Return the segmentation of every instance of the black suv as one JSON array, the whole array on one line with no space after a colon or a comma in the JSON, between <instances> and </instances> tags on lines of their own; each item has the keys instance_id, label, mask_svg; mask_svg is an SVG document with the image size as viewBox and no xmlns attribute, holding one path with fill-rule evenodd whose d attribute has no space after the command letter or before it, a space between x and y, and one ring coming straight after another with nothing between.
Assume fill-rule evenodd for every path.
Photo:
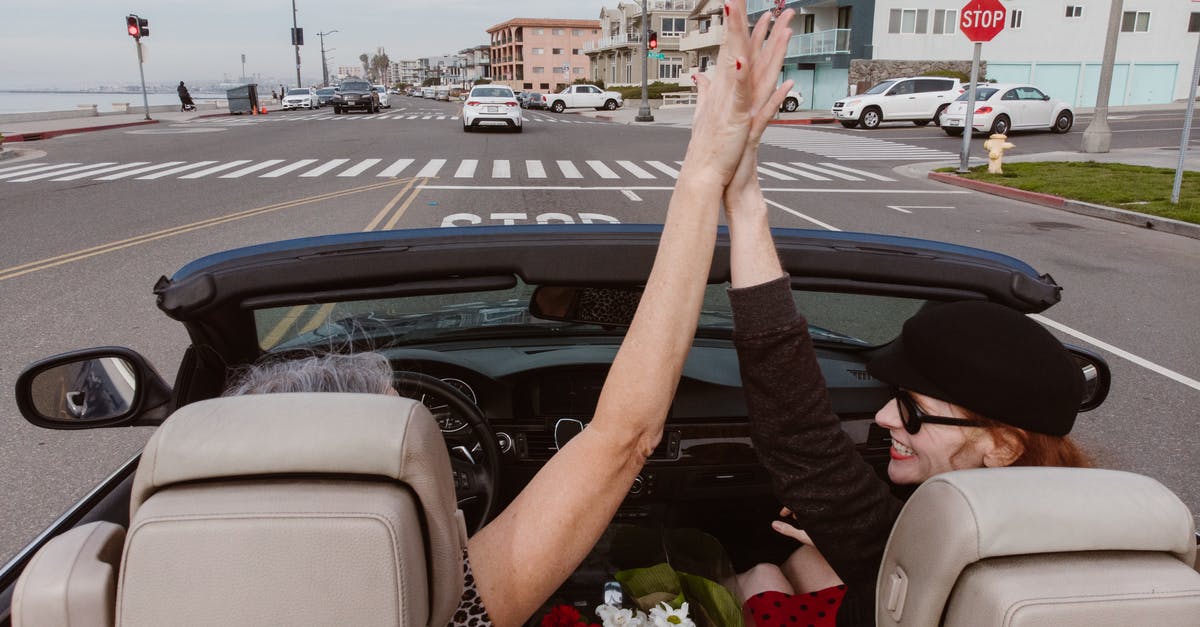
<instances>
[{"instance_id":1,"label":"black suv","mask_svg":"<svg viewBox=\"0 0 1200 627\"><path fill-rule=\"evenodd\" d=\"M346 80L339 85L329 103L333 106L335 114L339 114L351 109L360 108L370 113L378 113L380 109L379 97L369 82L362 80Z\"/></svg>"}]
</instances>

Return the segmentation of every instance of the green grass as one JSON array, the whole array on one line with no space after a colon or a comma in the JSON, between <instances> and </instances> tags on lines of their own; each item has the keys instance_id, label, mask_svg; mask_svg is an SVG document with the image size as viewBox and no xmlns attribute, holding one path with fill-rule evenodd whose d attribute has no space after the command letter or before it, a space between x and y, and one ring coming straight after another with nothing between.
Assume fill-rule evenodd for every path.
<instances>
[{"instance_id":1,"label":"green grass","mask_svg":"<svg viewBox=\"0 0 1200 627\"><path fill-rule=\"evenodd\" d=\"M974 167L964 177L1030 191L1057 195L1071 199L1114 207L1151 215L1200 224L1200 173L1184 171L1179 204L1172 204L1170 200L1175 170L1089 161L1085 162L1048 162L1006 163L1002 175L988 174L986 166Z\"/></svg>"}]
</instances>

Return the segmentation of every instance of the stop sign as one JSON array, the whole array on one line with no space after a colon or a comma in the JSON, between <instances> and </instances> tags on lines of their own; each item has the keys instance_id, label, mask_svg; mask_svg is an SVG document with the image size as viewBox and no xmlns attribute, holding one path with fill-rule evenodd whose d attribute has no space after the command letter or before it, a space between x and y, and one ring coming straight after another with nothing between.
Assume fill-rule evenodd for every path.
<instances>
[{"instance_id":1,"label":"stop sign","mask_svg":"<svg viewBox=\"0 0 1200 627\"><path fill-rule=\"evenodd\" d=\"M1000 0L971 0L961 8L959 24L961 32L974 42L989 42L1004 29L1006 14L1006 9Z\"/></svg>"}]
</instances>

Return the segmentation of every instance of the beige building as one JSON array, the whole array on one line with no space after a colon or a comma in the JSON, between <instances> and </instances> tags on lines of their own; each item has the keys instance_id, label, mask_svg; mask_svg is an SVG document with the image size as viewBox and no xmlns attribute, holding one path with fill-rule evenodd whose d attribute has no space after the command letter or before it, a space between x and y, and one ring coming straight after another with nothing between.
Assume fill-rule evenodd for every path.
<instances>
[{"instance_id":1,"label":"beige building","mask_svg":"<svg viewBox=\"0 0 1200 627\"><path fill-rule=\"evenodd\" d=\"M656 31L659 45L657 51L663 55L663 59L653 58L648 60L648 82L658 81L690 86L690 62L687 54L681 50L681 42L688 30L688 22L697 8L698 0L646 0L647 15L642 15L642 2L618 2L616 8L606 7L601 10L600 20L602 35L596 43L585 46L585 52L591 60L591 79L601 81L608 85L637 85L641 83L642 71L641 38L644 20L648 23L648 30Z\"/></svg>"},{"instance_id":2,"label":"beige building","mask_svg":"<svg viewBox=\"0 0 1200 627\"><path fill-rule=\"evenodd\" d=\"M486 29L491 38L490 57L490 69L493 82L508 85L515 90L558 91L578 79L586 79L591 75L589 57L583 53L585 45L595 42L600 36L600 23L595 20L580 20L516 18Z\"/></svg>"},{"instance_id":3,"label":"beige building","mask_svg":"<svg viewBox=\"0 0 1200 627\"><path fill-rule=\"evenodd\" d=\"M680 51L687 53L688 76L714 69L720 45L724 35L724 17L723 8L724 0L699 0L688 17L687 32L680 40Z\"/></svg>"}]
</instances>

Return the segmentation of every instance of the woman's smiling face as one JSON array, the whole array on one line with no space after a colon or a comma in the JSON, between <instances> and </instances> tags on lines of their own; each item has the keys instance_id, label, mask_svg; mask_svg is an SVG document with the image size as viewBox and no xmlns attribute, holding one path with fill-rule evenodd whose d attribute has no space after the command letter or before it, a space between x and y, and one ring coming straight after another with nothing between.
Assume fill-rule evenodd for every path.
<instances>
[{"instance_id":1,"label":"woman's smiling face","mask_svg":"<svg viewBox=\"0 0 1200 627\"><path fill-rule=\"evenodd\" d=\"M916 485L935 475L952 470L974 468L995 465L990 455L995 447L992 439L986 431L977 428L924 423L916 434L909 434L905 429L899 412L898 399L892 399L875 414L876 423L889 430L893 444L889 452L891 457L888 469L889 478L896 484ZM960 407L916 392L907 392L921 410L928 415L969 418Z\"/></svg>"}]
</instances>

